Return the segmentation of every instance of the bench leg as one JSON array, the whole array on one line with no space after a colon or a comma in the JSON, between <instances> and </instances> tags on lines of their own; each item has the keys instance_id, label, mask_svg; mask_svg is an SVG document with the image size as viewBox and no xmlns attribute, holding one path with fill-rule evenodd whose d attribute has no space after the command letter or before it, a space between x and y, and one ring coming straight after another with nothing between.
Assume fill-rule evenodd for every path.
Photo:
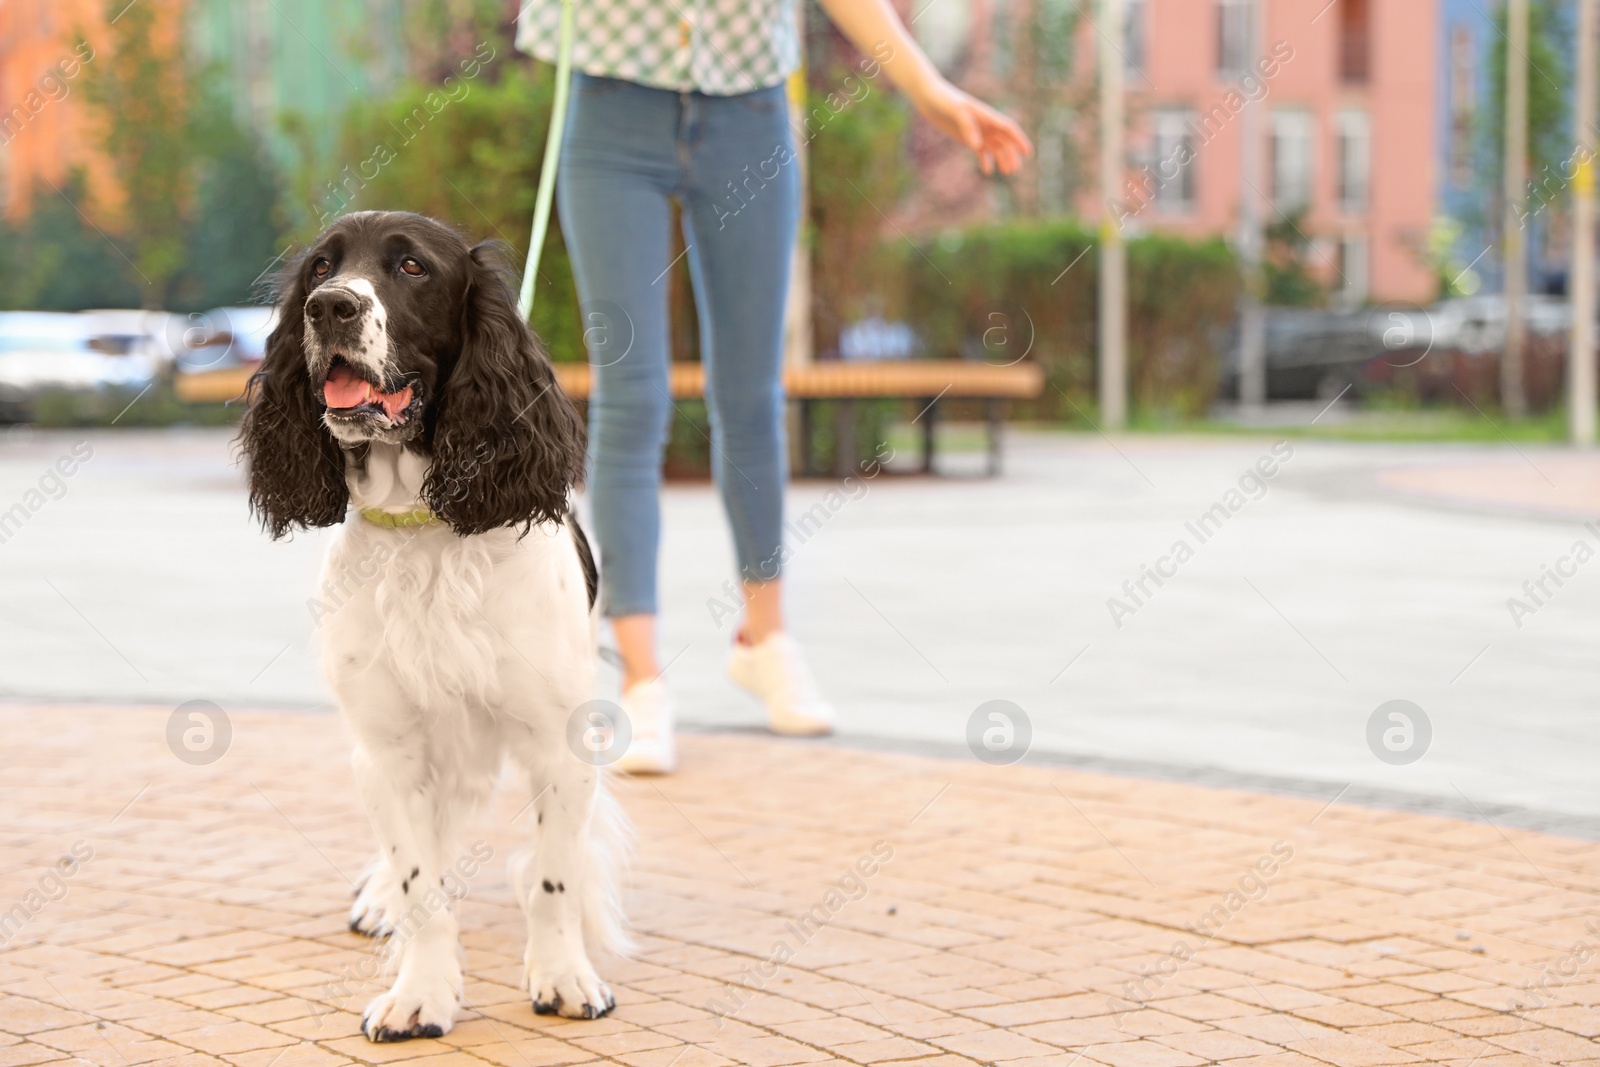
<instances>
[{"instance_id":1,"label":"bench leg","mask_svg":"<svg viewBox=\"0 0 1600 1067\"><path fill-rule=\"evenodd\" d=\"M836 404L835 453L835 474L841 478L847 477L853 473L857 460L857 435L856 402L852 399L840 399Z\"/></svg>"},{"instance_id":2,"label":"bench leg","mask_svg":"<svg viewBox=\"0 0 1600 1067\"><path fill-rule=\"evenodd\" d=\"M934 460L936 448L937 396L929 400L924 406L921 418L922 424L922 462L921 469L924 474L934 473Z\"/></svg>"},{"instance_id":3,"label":"bench leg","mask_svg":"<svg viewBox=\"0 0 1600 1067\"><path fill-rule=\"evenodd\" d=\"M798 429L798 468L801 476L808 477L814 473L813 444L814 439L813 424L813 400L803 398L798 401L799 424Z\"/></svg>"},{"instance_id":4,"label":"bench leg","mask_svg":"<svg viewBox=\"0 0 1600 1067\"><path fill-rule=\"evenodd\" d=\"M1003 401L999 399L988 399L986 403L986 409L988 433L988 476L993 477L1000 475L1002 457Z\"/></svg>"}]
</instances>

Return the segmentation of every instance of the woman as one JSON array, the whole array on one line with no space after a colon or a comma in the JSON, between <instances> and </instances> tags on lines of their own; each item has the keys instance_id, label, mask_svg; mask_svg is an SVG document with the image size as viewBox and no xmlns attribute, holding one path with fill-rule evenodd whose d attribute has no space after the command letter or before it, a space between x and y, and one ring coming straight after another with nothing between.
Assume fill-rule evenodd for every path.
<instances>
[{"instance_id":1,"label":"woman","mask_svg":"<svg viewBox=\"0 0 1600 1067\"><path fill-rule=\"evenodd\" d=\"M587 480L601 561L603 611L611 621L622 662L622 704L633 740L616 766L634 773L668 773L674 768L673 717L655 648L661 463L673 409L668 387L667 284L671 200L678 200L701 332L715 476L732 527L744 604L728 674L763 702L775 733L826 734L834 721L784 626L779 558L786 462L781 366L783 313L801 194L783 83L800 62L795 0L578 0L573 58L575 77L557 189L562 230L574 271L593 371ZM914 42L887 0L821 0L821 6L841 32L874 60L935 127L974 151L984 173L1014 173L1032 146L1014 122L945 81ZM518 46L549 62L557 57L559 0L535 0L519 22Z\"/></svg>"}]
</instances>

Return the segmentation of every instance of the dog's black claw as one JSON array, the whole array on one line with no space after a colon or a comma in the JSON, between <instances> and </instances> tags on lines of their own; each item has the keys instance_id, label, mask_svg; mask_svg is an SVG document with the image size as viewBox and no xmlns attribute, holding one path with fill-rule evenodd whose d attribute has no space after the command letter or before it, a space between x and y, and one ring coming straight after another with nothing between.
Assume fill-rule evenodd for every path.
<instances>
[{"instance_id":1,"label":"dog's black claw","mask_svg":"<svg viewBox=\"0 0 1600 1067\"><path fill-rule=\"evenodd\" d=\"M438 1038L443 1036L444 1030L438 1024L415 1025L403 1031L381 1026L372 1031L364 1022L362 1031L373 1043L396 1043L418 1038Z\"/></svg>"},{"instance_id":2,"label":"dog's black claw","mask_svg":"<svg viewBox=\"0 0 1600 1067\"><path fill-rule=\"evenodd\" d=\"M558 1014L562 1002L560 996L556 995L553 1001L545 1002L535 998L533 1001L533 1007L536 1014L543 1015L553 1015Z\"/></svg>"},{"instance_id":3,"label":"dog's black claw","mask_svg":"<svg viewBox=\"0 0 1600 1067\"><path fill-rule=\"evenodd\" d=\"M583 1018L589 1020L597 1018L603 1013L596 1009L593 1004L585 1003L583 1007Z\"/></svg>"}]
</instances>

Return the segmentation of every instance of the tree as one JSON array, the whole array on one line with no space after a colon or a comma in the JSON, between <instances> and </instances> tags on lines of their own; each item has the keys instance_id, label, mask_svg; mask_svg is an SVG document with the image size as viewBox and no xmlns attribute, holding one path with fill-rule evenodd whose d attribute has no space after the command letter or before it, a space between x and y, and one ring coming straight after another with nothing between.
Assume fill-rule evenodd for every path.
<instances>
[{"instance_id":1,"label":"tree","mask_svg":"<svg viewBox=\"0 0 1600 1067\"><path fill-rule=\"evenodd\" d=\"M185 311L250 301L256 278L281 250L281 181L254 131L238 124L221 89L222 71L200 67L189 57L177 27L161 25L154 6L109 0L106 7L111 56L85 69L84 87L100 148L111 167L120 197L118 205L101 205L104 225L128 259L116 261L144 307Z\"/></svg>"},{"instance_id":2,"label":"tree","mask_svg":"<svg viewBox=\"0 0 1600 1067\"><path fill-rule=\"evenodd\" d=\"M104 9L111 46L106 59L85 68L84 95L99 119L99 143L115 174L121 194L119 233L124 237L133 275L129 280L140 285L142 304L149 309L165 305L169 287L184 262L185 210L193 203L193 177L190 167L192 78L177 32L158 33L154 4L125 5L124 0L108 0Z\"/></svg>"},{"instance_id":3,"label":"tree","mask_svg":"<svg viewBox=\"0 0 1600 1067\"><path fill-rule=\"evenodd\" d=\"M263 271L286 250L282 207L284 184L260 138L253 131L238 124L224 104L220 93L204 92L193 123L195 144L189 163L195 198L184 224L184 262L169 288L168 307L179 312L255 302L266 293L260 284ZM214 74L200 78L201 85L210 85Z\"/></svg>"},{"instance_id":4,"label":"tree","mask_svg":"<svg viewBox=\"0 0 1600 1067\"><path fill-rule=\"evenodd\" d=\"M1264 303L1274 306L1319 306L1328 294L1312 275L1308 265L1313 242L1305 235L1307 209L1301 208L1291 215L1270 223L1266 228L1266 245L1263 266L1265 286Z\"/></svg>"},{"instance_id":5,"label":"tree","mask_svg":"<svg viewBox=\"0 0 1600 1067\"><path fill-rule=\"evenodd\" d=\"M358 102L343 119L339 148L345 164L337 174L320 176L320 185L302 177L297 186L309 196L310 214L296 235L308 240L341 213L367 208L410 210L449 222L469 238L503 241L514 267L520 268L525 256L554 92L553 70L517 60L508 54L508 42L499 39L456 59L449 88L423 80L408 81L386 99ZM558 226L554 218L541 259L533 326L557 359L583 359L575 290Z\"/></svg>"},{"instance_id":6,"label":"tree","mask_svg":"<svg viewBox=\"0 0 1600 1067\"><path fill-rule=\"evenodd\" d=\"M1528 90L1528 173L1535 188L1547 179L1563 182L1563 167L1573 152L1568 96L1572 82L1566 43L1573 34L1563 5L1554 0L1532 0L1529 5ZM1493 14L1495 33L1490 36L1489 61L1489 98L1482 112L1483 120L1481 153L1485 165L1478 170L1490 203L1502 203L1500 192L1504 170L1507 32L1507 7L1502 4ZM1530 211L1544 203L1544 197L1530 196ZM1564 197L1553 197L1557 211Z\"/></svg>"},{"instance_id":7,"label":"tree","mask_svg":"<svg viewBox=\"0 0 1600 1067\"><path fill-rule=\"evenodd\" d=\"M857 68L835 67L815 73L800 126L808 140L809 213L815 334L819 352L837 345L843 327L895 299L890 287L898 282L879 239L885 226L881 212L892 211L911 187L912 171L905 152L910 110L902 99L890 91L881 72L870 80Z\"/></svg>"},{"instance_id":8,"label":"tree","mask_svg":"<svg viewBox=\"0 0 1600 1067\"><path fill-rule=\"evenodd\" d=\"M511 7L501 0L406 0L402 26L411 76L422 82L438 85L451 75L460 76L456 66L460 57L471 55L482 42L509 42L512 36L515 12L527 6L526 0Z\"/></svg>"},{"instance_id":9,"label":"tree","mask_svg":"<svg viewBox=\"0 0 1600 1067\"><path fill-rule=\"evenodd\" d=\"M80 168L70 173L59 192L42 184L32 193L30 214L14 223L0 220L0 310L36 310L71 311L95 307L123 307L140 303L140 287L127 281L128 266L105 236L94 229L75 205L85 202L86 177Z\"/></svg>"},{"instance_id":10,"label":"tree","mask_svg":"<svg viewBox=\"0 0 1600 1067\"><path fill-rule=\"evenodd\" d=\"M1014 100L1016 116L1037 146L1037 160L1011 183L1019 213L1031 217L1060 214L1069 210L1081 184L1085 145L1082 139L1098 117L1092 103L1093 83L1074 84L1076 42L1082 14L1075 0L1026 0L1021 4L1001 5L996 16L999 73Z\"/></svg>"}]
</instances>

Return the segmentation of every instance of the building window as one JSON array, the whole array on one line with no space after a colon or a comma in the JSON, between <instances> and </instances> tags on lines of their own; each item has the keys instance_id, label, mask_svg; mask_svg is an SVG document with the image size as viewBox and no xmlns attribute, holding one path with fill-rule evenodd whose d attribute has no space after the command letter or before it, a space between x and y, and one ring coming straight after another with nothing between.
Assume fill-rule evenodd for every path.
<instances>
[{"instance_id":1,"label":"building window","mask_svg":"<svg viewBox=\"0 0 1600 1067\"><path fill-rule=\"evenodd\" d=\"M1471 188L1474 180L1474 127L1476 119L1478 87L1478 63L1473 32L1466 23L1458 23L1451 27L1449 65L1449 97L1450 119L1449 142L1449 165L1452 184L1459 189Z\"/></svg>"},{"instance_id":2,"label":"building window","mask_svg":"<svg viewBox=\"0 0 1600 1067\"><path fill-rule=\"evenodd\" d=\"M1370 144L1370 123L1368 114L1361 111L1343 111L1337 117L1338 179L1338 200L1340 212L1349 215L1358 215L1366 212L1369 204Z\"/></svg>"},{"instance_id":3,"label":"building window","mask_svg":"<svg viewBox=\"0 0 1600 1067\"><path fill-rule=\"evenodd\" d=\"M1247 71L1250 61L1251 26L1250 19L1252 9L1251 0L1218 0L1216 11L1217 19L1217 71L1220 77L1229 80L1236 79Z\"/></svg>"},{"instance_id":4,"label":"building window","mask_svg":"<svg viewBox=\"0 0 1600 1067\"><path fill-rule=\"evenodd\" d=\"M1337 247L1337 266L1340 277L1339 302L1347 307L1358 306L1366 302L1370 291L1369 281L1368 245L1365 235L1357 233L1347 233L1339 239Z\"/></svg>"},{"instance_id":5,"label":"building window","mask_svg":"<svg viewBox=\"0 0 1600 1067\"><path fill-rule=\"evenodd\" d=\"M1144 0L1124 0L1123 11L1123 53L1126 60L1126 69L1129 76L1143 77L1145 66L1145 49L1147 32L1146 21L1147 12Z\"/></svg>"},{"instance_id":6,"label":"building window","mask_svg":"<svg viewBox=\"0 0 1600 1067\"><path fill-rule=\"evenodd\" d=\"M1274 207L1284 215L1290 216L1309 207L1311 198L1312 178L1313 117L1310 112L1299 110L1280 110L1272 113L1270 146L1271 156L1272 197Z\"/></svg>"},{"instance_id":7,"label":"building window","mask_svg":"<svg viewBox=\"0 0 1600 1067\"><path fill-rule=\"evenodd\" d=\"M1162 110L1154 113L1154 142L1155 156L1153 172L1156 186L1155 202L1159 211L1165 214L1182 214L1191 211L1195 204L1195 150L1192 113L1184 110Z\"/></svg>"},{"instance_id":8,"label":"building window","mask_svg":"<svg viewBox=\"0 0 1600 1067\"><path fill-rule=\"evenodd\" d=\"M1370 79L1370 0L1338 0L1339 24L1340 71L1342 80L1347 83L1364 84Z\"/></svg>"}]
</instances>

